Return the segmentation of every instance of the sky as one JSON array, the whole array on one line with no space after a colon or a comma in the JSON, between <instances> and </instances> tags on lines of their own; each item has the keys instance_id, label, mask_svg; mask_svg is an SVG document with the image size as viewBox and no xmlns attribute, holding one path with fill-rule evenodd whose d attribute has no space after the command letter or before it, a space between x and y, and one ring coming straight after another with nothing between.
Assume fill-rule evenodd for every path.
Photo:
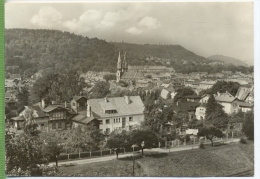
<instances>
[{"instance_id":1,"label":"sky","mask_svg":"<svg viewBox=\"0 0 260 179\"><path fill-rule=\"evenodd\" d=\"M254 57L254 16L253 11L254 7L252 2L141 2L128 2L68 3L15 3L10 1L5 4L5 27L8 28L50 29L54 29L71 32L92 38L95 37L106 40L108 42L112 41L133 43L140 44L177 44L199 55L206 57L217 54L228 56L246 61L252 64Z\"/></svg>"}]
</instances>

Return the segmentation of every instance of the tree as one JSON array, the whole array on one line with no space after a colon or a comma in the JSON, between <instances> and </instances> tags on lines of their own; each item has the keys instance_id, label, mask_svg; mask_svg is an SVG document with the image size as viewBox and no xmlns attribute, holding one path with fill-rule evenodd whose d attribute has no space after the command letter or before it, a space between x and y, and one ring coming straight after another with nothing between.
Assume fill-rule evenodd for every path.
<instances>
[{"instance_id":1,"label":"tree","mask_svg":"<svg viewBox=\"0 0 260 179\"><path fill-rule=\"evenodd\" d=\"M44 143L44 148L43 146L44 152L48 157L49 157L50 161L55 161L56 163L57 168L58 166L58 157L60 154L63 148L62 143L64 142L64 138L58 133L56 132L51 131L47 132L44 132L40 134L40 141L41 139Z\"/></svg>"},{"instance_id":2,"label":"tree","mask_svg":"<svg viewBox=\"0 0 260 179\"><path fill-rule=\"evenodd\" d=\"M205 124L210 125L212 125L221 130L226 128L228 123L228 116L224 111L222 108L224 107L218 103L213 95L212 94L209 98L208 102L206 106Z\"/></svg>"},{"instance_id":3,"label":"tree","mask_svg":"<svg viewBox=\"0 0 260 179\"><path fill-rule=\"evenodd\" d=\"M203 126L203 127L199 129L197 136L199 137L204 136L211 141L211 145L214 146L213 139L213 137L224 137L224 135L222 131L217 128L213 126Z\"/></svg>"},{"instance_id":4,"label":"tree","mask_svg":"<svg viewBox=\"0 0 260 179\"><path fill-rule=\"evenodd\" d=\"M25 88L22 88L20 92L16 95L17 99L17 104L19 110L20 108L28 105L29 103L29 93L28 89L24 87Z\"/></svg>"},{"instance_id":5,"label":"tree","mask_svg":"<svg viewBox=\"0 0 260 179\"><path fill-rule=\"evenodd\" d=\"M23 133L17 136L10 138L11 137L6 137L5 147L6 155L6 171L7 175L15 173L16 175L20 169L22 173L27 172L26 176L27 175L35 175L33 172L35 168L39 168L39 165L46 164L48 164L49 160L47 156L45 154L43 150L44 145L42 140L39 140L38 133L35 133L37 126L38 125L31 124L26 125L27 129L24 133Z\"/></svg>"},{"instance_id":6,"label":"tree","mask_svg":"<svg viewBox=\"0 0 260 179\"><path fill-rule=\"evenodd\" d=\"M107 137L107 141L106 146L109 148L118 148L127 147L131 144L129 144L130 136L128 131L123 130L122 132L114 131L111 133L110 134L108 138Z\"/></svg>"},{"instance_id":7,"label":"tree","mask_svg":"<svg viewBox=\"0 0 260 179\"><path fill-rule=\"evenodd\" d=\"M180 101L182 100L186 100L186 96L192 95L196 95L196 93L192 88L186 87L178 90L176 95L174 97L174 102Z\"/></svg>"},{"instance_id":8,"label":"tree","mask_svg":"<svg viewBox=\"0 0 260 179\"><path fill-rule=\"evenodd\" d=\"M116 80L116 75L114 74L106 74L108 75L104 75L103 78L104 79L107 81Z\"/></svg>"},{"instance_id":9,"label":"tree","mask_svg":"<svg viewBox=\"0 0 260 179\"><path fill-rule=\"evenodd\" d=\"M254 111L249 111L251 112L247 112L245 115L245 117L243 121L243 125L242 129L243 133L247 136L249 140L254 140Z\"/></svg>"},{"instance_id":10,"label":"tree","mask_svg":"<svg viewBox=\"0 0 260 179\"><path fill-rule=\"evenodd\" d=\"M109 82L108 82L101 81L97 82L91 91L94 92L91 95L92 98L103 98L107 96L109 94L110 90L110 86Z\"/></svg>"},{"instance_id":11,"label":"tree","mask_svg":"<svg viewBox=\"0 0 260 179\"><path fill-rule=\"evenodd\" d=\"M155 147L155 146L158 142L158 138L154 132L148 129L136 129L132 131L131 130L130 137L130 143L133 144L138 145L142 150L142 155L143 153L143 149L146 148L151 148ZM143 148L141 144L144 142L144 146Z\"/></svg>"}]
</instances>

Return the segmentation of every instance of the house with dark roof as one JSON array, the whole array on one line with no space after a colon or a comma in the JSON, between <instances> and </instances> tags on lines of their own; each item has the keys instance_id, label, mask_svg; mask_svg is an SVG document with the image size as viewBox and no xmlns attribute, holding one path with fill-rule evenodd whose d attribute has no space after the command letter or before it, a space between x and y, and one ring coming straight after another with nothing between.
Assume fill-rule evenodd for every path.
<instances>
[{"instance_id":1,"label":"house with dark roof","mask_svg":"<svg viewBox=\"0 0 260 179\"><path fill-rule=\"evenodd\" d=\"M196 102L178 102L174 104L173 105L173 111L177 114L181 114L183 119L186 119L191 120L196 118L195 114L196 110L197 107L200 106L200 103Z\"/></svg>"},{"instance_id":2,"label":"house with dark roof","mask_svg":"<svg viewBox=\"0 0 260 179\"><path fill-rule=\"evenodd\" d=\"M238 104L239 104L239 100L235 97L231 95L231 94L227 92L223 93L219 93L218 91L218 93L214 95L216 101L223 106L224 106L223 110L228 114L232 114L233 112L237 112L239 107Z\"/></svg>"},{"instance_id":3,"label":"house with dark roof","mask_svg":"<svg viewBox=\"0 0 260 179\"><path fill-rule=\"evenodd\" d=\"M48 131L58 131L67 129L71 127L71 121L70 119L72 115L69 112L63 105L52 104L45 107L45 103L43 99L42 102L37 103L32 105L33 106L25 106L21 109L19 111L19 116L17 117L11 118L10 122L12 122L14 127L21 130L21 126L19 126L19 122L21 125L21 122L25 122L26 120L25 114L27 109L32 109L33 111L33 115L34 121L38 124L38 128L39 130Z\"/></svg>"},{"instance_id":4,"label":"house with dark roof","mask_svg":"<svg viewBox=\"0 0 260 179\"><path fill-rule=\"evenodd\" d=\"M140 124L143 120L144 122L144 105L140 97L141 96L126 96L122 97L117 97L93 99L89 99L88 102L88 117L91 118L95 119L99 121L99 129L104 133L108 134L113 131L116 130L133 130L131 129Z\"/></svg>"},{"instance_id":5,"label":"house with dark roof","mask_svg":"<svg viewBox=\"0 0 260 179\"><path fill-rule=\"evenodd\" d=\"M245 102L239 101L238 103L239 109L243 112L245 112L252 111L254 107L254 104L252 103Z\"/></svg>"}]
</instances>

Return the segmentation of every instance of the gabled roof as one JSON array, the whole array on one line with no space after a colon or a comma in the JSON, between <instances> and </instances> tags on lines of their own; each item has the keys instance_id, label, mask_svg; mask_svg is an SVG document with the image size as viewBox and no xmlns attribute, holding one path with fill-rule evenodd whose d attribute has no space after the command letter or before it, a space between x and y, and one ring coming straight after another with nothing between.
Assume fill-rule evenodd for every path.
<instances>
[{"instance_id":1,"label":"gabled roof","mask_svg":"<svg viewBox=\"0 0 260 179\"><path fill-rule=\"evenodd\" d=\"M243 87L239 87L238 92L237 90L236 96L239 100L243 100L244 101L249 94L251 90L249 89L251 88Z\"/></svg>"},{"instance_id":2,"label":"gabled roof","mask_svg":"<svg viewBox=\"0 0 260 179\"><path fill-rule=\"evenodd\" d=\"M255 105L254 104L240 101L238 103L239 107L244 107L251 108Z\"/></svg>"},{"instance_id":3,"label":"gabled roof","mask_svg":"<svg viewBox=\"0 0 260 179\"><path fill-rule=\"evenodd\" d=\"M213 85L217 82L215 81L204 81L200 82L200 84Z\"/></svg>"},{"instance_id":4,"label":"gabled roof","mask_svg":"<svg viewBox=\"0 0 260 179\"><path fill-rule=\"evenodd\" d=\"M196 106L197 107L201 104L197 102L178 102L178 106L176 103L173 105L173 110L176 112L190 111L194 111L196 110Z\"/></svg>"},{"instance_id":5,"label":"gabled roof","mask_svg":"<svg viewBox=\"0 0 260 179\"><path fill-rule=\"evenodd\" d=\"M229 93L225 92L227 93L219 93L214 95L216 101L221 102L226 102L230 103L234 101L236 98Z\"/></svg>"},{"instance_id":6,"label":"gabled roof","mask_svg":"<svg viewBox=\"0 0 260 179\"><path fill-rule=\"evenodd\" d=\"M88 117L84 115L79 114L75 116L71 119L71 120L75 122L86 124L90 123L89 122L95 118L92 114L91 117Z\"/></svg>"},{"instance_id":7,"label":"gabled roof","mask_svg":"<svg viewBox=\"0 0 260 179\"><path fill-rule=\"evenodd\" d=\"M50 105L43 109L43 112L47 112L47 113L52 111L58 108L60 108L66 110L67 110L67 109L60 105Z\"/></svg>"},{"instance_id":8,"label":"gabled roof","mask_svg":"<svg viewBox=\"0 0 260 179\"><path fill-rule=\"evenodd\" d=\"M77 101L82 98L88 99L84 96L75 96L72 98L76 101Z\"/></svg>"},{"instance_id":9,"label":"gabled roof","mask_svg":"<svg viewBox=\"0 0 260 179\"><path fill-rule=\"evenodd\" d=\"M90 99L89 98L88 103L91 107L92 112L96 114L94 115L97 115L97 118L108 117L117 116L128 115L139 114L143 114L144 109L144 105L140 97L138 96L129 96L130 102L128 105L126 102L125 97L121 97L107 98L107 103L114 108L117 112L117 113L110 114L106 114L104 108L104 104L105 100L104 98L94 99Z\"/></svg>"}]
</instances>

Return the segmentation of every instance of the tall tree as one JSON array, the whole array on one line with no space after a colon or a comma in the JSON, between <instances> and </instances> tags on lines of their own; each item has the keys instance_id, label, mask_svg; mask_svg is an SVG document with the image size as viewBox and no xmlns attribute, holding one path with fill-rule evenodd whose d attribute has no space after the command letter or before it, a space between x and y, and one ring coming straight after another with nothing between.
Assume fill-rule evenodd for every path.
<instances>
[{"instance_id":1,"label":"tall tree","mask_svg":"<svg viewBox=\"0 0 260 179\"><path fill-rule=\"evenodd\" d=\"M109 82L99 81L101 82L97 82L91 91L92 91L91 97L94 98L102 98L107 96L105 95L108 95L110 91L110 86Z\"/></svg>"},{"instance_id":2,"label":"tall tree","mask_svg":"<svg viewBox=\"0 0 260 179\"><path fill-rule=\"evenodd\" d=\"M186 96L192 95L196 95L196 93L192 88L186 87L178 90L176 95L174 97L174 102L185 100L186 100Z\"/></svg>"},{"instance_id":3,"label":"tall tree","mask_svg":"<svg viewBox=\"0 0 260 179\"><path fill-rule=\"evenodd\" d=\"M245 117L243 121L243 126L242 130L246 136L247 136L249 140L254 140L254 111L249 111L251 112L247 112L245 115Z\"/></svg>"}]
</instances>

